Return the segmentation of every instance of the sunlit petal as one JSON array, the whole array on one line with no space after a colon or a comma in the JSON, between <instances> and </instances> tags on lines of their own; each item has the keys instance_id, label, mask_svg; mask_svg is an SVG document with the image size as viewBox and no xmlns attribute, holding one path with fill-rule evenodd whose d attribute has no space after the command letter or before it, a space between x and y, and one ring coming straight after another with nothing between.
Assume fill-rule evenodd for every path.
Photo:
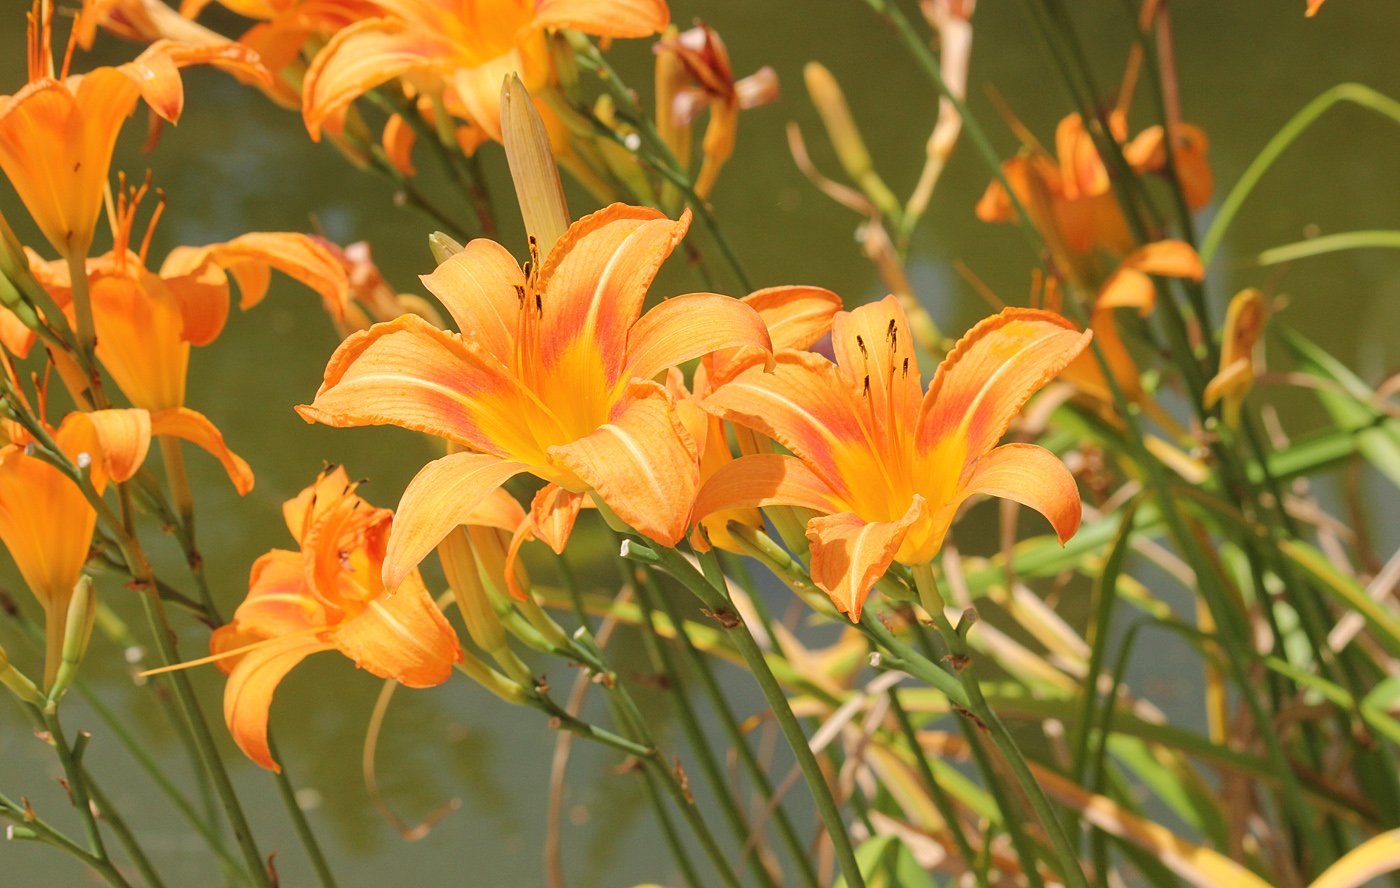
<instances>
[{"instance_id":1,"label":"sunlit petal","mask_svg":"<svg viewBox=\"0 0 1400 888\"><path fill-rule=\"evenodd\" d=\"M462 335L478 342L502 363L508 363L513 357L516 326L525 279L520 265L504 246L485 238L470 241L462 251L441 264L434 272L420 278L425 287L439 299L452 317Z\"/></svg>"},{"instance_id":2,"label":"sunlit petal","mask_svg":"<svg viewBox=\"0 0 1400 888\"><path fill-rule=\"evenodd\" d=\"M390 424L438 436L497 456L544 460L529 430L525 409L519 402L517 385L503 370L499 362L475 342L437 328L417 316L407 315L348 337L335 352L327 366L324 381L312 405L297 408L304 419L338 427Z\"/></svg>"},{"instance_id":3,"label":"sunlit petal","mask_svg":"<svg viewBox=\"0 0 1400 888\"><path fill-rule=\"evenodd\" d=\"M611 419L589 435L571 443L549 448L549 457L581 479L633 529L665 545L674 545L684 536L698 484L698 453L663 388L657 383L634 381L614 408Z\"/></svg>"},{"instance_id":4,"label":"sunlit petal","mask_svg":"<svg viewBox=\"0 0 1400 888\"><path fill-rule=\"evenodd\" d=\"M771 350L769 333L761 317L753 308L739 300L714 294L696 293L665 300L641 317L629 333L627 343L627 365L621 377L649 379L673 365L722 349L749 345Z\"/></svg>"},{"instance_id":5,"label":"sunlit petal","mask_svg":"<svg viewBox=\"0 0 1400 888\"><path fill-rule=\"evenodd\" d=\"M321 651L335 649L332 644L310 637L279 639L245 654L229 676L224 695L224 717L233 738L243 752L257 764L275 772L280 772L280 765L272 758L267 739L267 723L274 692L285 675L308 655Z\"/></svg>"},{"instance_id":6,"label":"sunlit petal","mask_svg":"<svg viewBox=\"0 0 1400 888\"><path fill-rule=\"evenodd\" d=\"M540 271L537 289L547 295L540 333L540 360L545 367L582 379L592 377L601 365L608 385L618 382L624 366L628 333L639 317L648 287L660 267L690 225L689 210L676 222L653 209L615 204L576 221L551 252Z\"/></svg>"},{"instance_id":7,"label":"sunlit petal","mask_svg":"<svg viewBox=\"0 0 1400 888\"><path fill-rule=\"evenodd\" d=\"M557 554L562 554L587 495L566 490L555 484L550 484L538 491L532 502L530 513L530 529L535 538L547 544Z\"/></svg>"},{"instance_id":8,"label":"sunlit petal","mask_svg":"<svg viewBox=\"0 0 1400 888\"><path fill-rule=\"evenodd\" d=\"M451 51L444 43L444 36L394 19L367 19L338 31L318 53L307 71L303 83L303 118L313 138L318 139L323 125L338 119L355 99L382 83L410 72L434 67Z\"/></svg>"},{"instance_id":9,"label":"sunlit petal","mask_svg":"<svg viewBox=\"0 0 1400 888\"><path fill-rule=\"evenodd\" d=\"M925 457L935 449L958 462L977 458L992 448L1029 397L1062 369L1087 346L1092 334L1082 333L1058 315L1034 310L1008 309L979 323L967 333L943 362L928 389L919 420L916 443ZM960 465L950 470L961 472Z\"/></svg>"},{"instance_id":10,"label":"sunlit petal","mask_svg":"<svg viewBox=\"0 0 1400 888\"><path fill-rule=\"evenodd\" d=\"M758 454L742 457L723 466L705 481L696 497L693 519L697 524L715 513L777 505L801 506L825 513L845 512L849 509L848 503L802 461L794 457L776 454Z\"/></svg>"},{"instance_id":11,"label":"sunlit petal","mask_svg":"<svg viewBox=\"0 0 1400 888\"><path fill-rule=\"evenodd\" d=\"M331 636L340 650L362 668L381 678L394 678L406 686L420 688L438 685L451 676L454 662L462 656L458 639L425 587L417 571L412 571L394 593L382 594L369 602L363 611L333 632Z\"/></svg>"},{"instance_id":12,"label":"sunlit petal","mask_svg":"<svg viewBox=\"0 0 1400 888\"><path fill-rule=\"evenodd\" d=\"M1031 444L1013 443L997 447L978 460L964 488L965 495L983 494L1010 499L1036 510L1049 519L1062 545L1074 535L1080 524L1082 507L1078 488L1072 475L1056 455L1045 449Z\"/></svg>"},{"instance_id":13,"label":"sunlit petal","mask_svg":"<svg viewBox=\"0 0 1400 888\"><path fill-rule=\"evenodd\" d=\"M430 553L452 528L462 523L482 501L509 478L526 469L523 464L480 453L455 453L428 463L409 484L399 503L383 565L383 582L386 589L395 590L422 560Z\"/></svg>"},{"instance_id":14,"label":"sunlit petal","mask_svg":"<svg viewBox=\"0 0 1400 888\"><path fill-rule=\"evenodd\" d=\"M156 412L151 415L151 435L168 435L189 441L217 458L223 466L238 493L242 496L252 489L254 482L252 470L245 461L230 451L218 429L202 414L187 408L180 407Z\"/></svg>"},{"instance_id":15,"label":"sunlit petal","mask_svg":"<svg viewBox=\"0 0 1400 888\"><path fill-rule=\"evenodd\" d=\"M806 286L780 286L757 290L741 300L757 311L768 328L773 348L806 349L830 330L835 315L842 307L841 298L836 294L823 288Z\"/></svg>"},{"instance_id":16,"label":"sunlit petal","mask_svg":"<svg viewBox=\"0 0 1400 888\"><path fill-rule=\"evenodd\" d=\"M664 0L539 0L532 25L540 28L567 29L602 37L625 38L645 37L663 30L670 21L669 10Z\"/></svg>"},{"instance_id":17,"label":"sunlit petal","mask_svg":"<svg viewBox=\"0 0 1400 888\"><path fill-rule=\"evenodd\" d=\"M808 522L806 534L811 548L811 575L814 582L830 596L834 604L854 622L859 621L861 610L870 590L888 568L910 525L928 514L923 498L915 495L907 513L897 521L868 523L855 513L847 512L814 518Z\"/></svg>"}]
</instances>

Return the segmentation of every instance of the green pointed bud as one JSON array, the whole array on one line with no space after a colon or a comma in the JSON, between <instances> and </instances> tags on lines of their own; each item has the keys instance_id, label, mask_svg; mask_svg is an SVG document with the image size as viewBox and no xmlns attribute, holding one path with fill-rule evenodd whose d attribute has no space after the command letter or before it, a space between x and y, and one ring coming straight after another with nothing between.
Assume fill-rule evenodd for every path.
<instances>
[{"instance_id":1,"label":"green pointed bud","mask_svg":"<svg viewBox=\"0 0 1400 888\"><path fill-rule=\"evenodd\" d=\"M440 265L463 250L463 246L453 238L440 230L429 235L428 240L430 250L436 262Z\"/></svg>"},{"instance_id":2,"label":"green pointed bud","mask_svg":"<svg viewBox=\"0 0 1400 888\"><path fill-rule=\"evenodd\" d=\"M39 706L42 702L41 694L33 682L13 667L4 648L0 646L0 682L10 689L15 695L25 702Z\"/></svg>"},{"instance_id":3,"label":"green pointed bud","mask_svg":"<svg viewBox=\"0 0 1400 888\"><path fill-rule=\"evenodd\" d=\"M437 551L447 580L472 640L483 651L493 654L507 646L505 630L482 582L471 543L464 528L458 525L439 543Z\"/></svg>"},{"instance_id":4,"label":"green pointed bud","mask_svg":"<svg viewBox=\"0 0 1400 888\"><path fill-rule=\"evenodd\" d=\"M841 88L829 70L817 62L809 62L804 69L804 77L809 94L821 117L842 166L848 174L887 216L898 219L901 210L900 203L875 171L871 157L853 118Z\"/></svg>"},{"instance_id":5,"label":"green pointed bud","mask_svg":"<svg viewBox=\"0 0 1400 888\"><path fill-rule=\"evenodd\" d=\"M500 100L501 129L510 170L527 232L534 239L540 260L547 256L559 238L568 230L570 218L557 166L546 128L537 108L518 76L512 73L504 78Z\"/></svg>"},{"instance_id":6,"label":"green pointed bud","mask_svg":"<svg viewBox=\"0 0 1400 888\"><path fill-rule=\"evenodd\" d=\"M571 98L578 98L579 72L576 53L566 37L558 32L553 32L550 36L549 50L554 69L560 89Z\"/></svg>"},{"instance_id":7,"label":"green pointed bud","mask_svg":"<svg viewBox=\"0 0 1400 888\"><path fill-rule=\"evenodd\" d=\"M58 700L75 678L90 641L98 610L93 580L84 574L75 586L68 608L62 647L62 659L49 692L50 700Z\"/></svg>"}]
</instances>

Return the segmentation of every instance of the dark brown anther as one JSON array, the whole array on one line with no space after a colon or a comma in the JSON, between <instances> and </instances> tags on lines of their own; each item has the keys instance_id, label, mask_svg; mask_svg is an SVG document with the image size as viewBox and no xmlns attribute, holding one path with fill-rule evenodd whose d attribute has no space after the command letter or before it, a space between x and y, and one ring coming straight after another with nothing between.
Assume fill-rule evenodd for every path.
<instances>
[{"instance_id":1,"label":"dark brown anther","mask_svg":"<svg viewBox=\"0 0 1400 888\"><path fill-rule=\"evenodd\" d=\"M895 319L891 318L887 330L887 340L890 344L891 352L897 351L898 347L897 342L897 328Z\"/></svg>"},{"instance_id":2,"label":"dark brown anther","mask_svg":"<svg viewBox=\"0 0 1400 888\"><path fill-rule=\"evenodd\" d=\"M542 297L540 293L536 292L535 295L535 305L537 313L542 314Z\"/></svg>"},{"instance_id":3,"label":"dark brown anther","mask_svg":"<svg viewBox=\"0 0 1400 888\"><path fill-rule=\"evenodd\" d=\"M856 337L856 342L863 358L867 358L868 356L867 350L862 337L858 334Z\"/></svg>"},{"instance_id":4,"label":"dark brown anther","mask_svg":"<svg viewBox=\"0 0 1400 888\"><path fill-rule=\"evenodd\" d=\"M870 377L868 374L864 377L863 388L863 396L869 398L871 389Z\"/></svg>"},{"instance_id":5,"label":"dark brown anther","mask_svg":"<svg viewBox=\"0 0 1400 888\"><path fill-rule=\"evenodd\" d=\"M525 299L526 291L524 286L517 283L514 287L516 293L518 302L523 302Z\"/></svg>"},{"instance_id":6,"label":"dark brown anther","mask_svg":"<svg viewBox=\"0 0 1400 888\"><path fill-rule=\"evenodd\" d=\"M907 378L909 371L909 360L906 356L903 361L903 377Z\"/></svg>"},{"instance_id":7,"label":"dark brown anther","mask_svg":"<svg viewBox=\"0 0 1400 888\"><path fill-rule=\"evenodd\" d=\"M532 261L528 260L523 264L523 270L524 276L530 280L533 267Z\"/></svg>"}]
</instances>

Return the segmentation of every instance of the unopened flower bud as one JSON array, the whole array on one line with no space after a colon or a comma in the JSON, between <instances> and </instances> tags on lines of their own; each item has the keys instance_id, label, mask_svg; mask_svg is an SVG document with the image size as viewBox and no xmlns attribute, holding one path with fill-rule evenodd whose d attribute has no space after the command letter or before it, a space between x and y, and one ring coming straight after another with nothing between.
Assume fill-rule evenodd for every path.
<instances>
[{"instance_id":1,"label":"unopened flower bud","mask_svg":"<svg viewBox=\"0 0 1400 888\"><path fill-rule=\"evenodd\" d=\"M89 644L98 610L93 581L89 576L82 576L75 586L69 603L61 652L61 662L49 692L51 699L57 700L72 682Z\"/></svg>"},{"instance_id":2,"label":"unopened flower bud","mask_svg":"<svg viewBox=\"0 0 1400 888\"><path fill-rule=\"evenodd\" d=\"M481 581L471 543L464 528L457 526L439 543L437 551L447 580L472 640L483 651L492 654L507 646L506 634L499 617Z\"/></svg>"},{"instance_id":3,"label":"unopened flower bud","mask_svg":"<svg viewBox=\"0 0 1400 888\"><path fill-rule=\"evenodd\" d=\"M874 170L871 158L852 116L845 98L836 80L825 67L816 62L809 62L804 69L804 77L811 99L822 119L842 167L880 209L888 215L897 217L900 207L899 202Z\"/></svg>"},{"instance_id":4,"label":"unopened flower bud","mask_svg":"<svg viewBox=\"0 0 1400 888\"><path fill-rule=\"evenodd\" d=\"M547 256L557 240L568 230L570 219L560 178L547 131L537 108L518 76L511 74L504 79L501 93L500 116L504 146L527 233L535 239L541 257Z\"/></svg>"},{"instance_id":5,"label":"unopened flower bud","mask_svg":"<svg viewBox=\"0 0 1400 888\"><path fill-rule=\"evenodd\" d=\"M428 240L430 250L436 262L440 265L463 250L463 246L450 236L438 230L429 235Z\"/></svg>"},{"instance_id":6,"label":"unopened flower bud","mask_svg":"<svg viewBox=\"0 0 1400 888\"><path fill-rule=\"evenodd\" d=\"M13 667L4 649L0 646L0 682L10 689L15 695L26 702L37 705L41 703L41 695L33 682Z\"/></svg>"}]
</instances>

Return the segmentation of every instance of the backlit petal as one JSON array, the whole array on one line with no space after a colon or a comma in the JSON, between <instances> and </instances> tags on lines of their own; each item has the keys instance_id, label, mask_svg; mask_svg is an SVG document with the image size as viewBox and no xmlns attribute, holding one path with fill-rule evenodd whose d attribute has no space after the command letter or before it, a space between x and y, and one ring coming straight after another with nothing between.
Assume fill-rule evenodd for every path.
<instances>
[{"instance_id":1,"label":"backlit petal","mask_svg":"<svg viewBox=\"0 0 1400 888\"><path fill-rule=\"evenodd\" d=\"M539 0L533 23L536 27L575 30L599 37L626 38L644 37L664 30L670 20L669 10L664 0Z\"/></svg>"},{"instance_id":2,"label":"backlit petal","mask_svg":"<svg viewBox=\"0 0 1400 888\"><path fill-rule=\"evenodd\" d=\"M187 408L182 407L155 412L150 418L152 435L167 435L187 440L205 450L217 458L225 469L239 494L244 495L252 489L254 482L253 473L247 463L229 450L220 432L205 416Z\"/></svg>"},{"instance_id":3,"label":"backlit petal","mask_svg":"<svg viewBox=\"0 0 1400 888\"><path fill-rule=\"evenodd\" d=\"M125 272L90 274L90 299L98 342L97 356L132 404L154 412L180 406L184 401L190 343L183 338L183 320L179 298L157 277L147 272L135 278Z\"/></svg>"},{"instance_id":4,"label":"backlit petal","mask_svg":"<svg viewBox=\"0 0 1400 888\"><path fill-rule=\"evenodd\" d=\"M490 493L468 515L462 523L466 525L495 528L511 534L526 517L526 513L518 501L505 488L498 488Z\"/></svg>"},{"instance_id":5,"label":"backlit petal","mask_svg":"<svg viewBox=\"0 0 1400 888\"><path fill-rule=\"evenodd\" d=\"M409 484L397 508L383 566L383 582L386 589L396 589L452 528L462 523L482 501L509 478L525 470L523 464L480 453L455 453L428 463Z\"/></svg>"},{"instance_id":6,"label":"backlit petal","mask_svg":"<svg viewBox=\"0 0 1400 888\"><path fill-rule=\"evenodd\" d=\"M634 325L627 338L627 365L622 377L649 379L672 366L720 349L750 346L771 350L769 333L760 316L753 308L739 300L714 294L696 293L665 300L649 311Z\"/></svg>"},{"instance_id":7,"label":"backlit petal","mask_svg":"<svg viewBox=\"0 0 1400 888\"><path fill-rule=\"evenodd\" d=\"M247 756L261 766L280 773L280 766L272 759L267 740L267 722L274 691L287 673L310 654L335 648L329 643L320 641L313 637L299 637L276 641L245 654L229 676L224 695L224 714L226 723L236 743Z\"/></svg>"},{"instance_id":8,"label":"backlit petal","mask_svg":"<svg viewBox=\"0 0 1400 888\"><path fill-rule=\"evenodd\" d=\"M896 297L891 294L878 302L867 304L849 312L838 312L833 319L832 345L839 373L849 387L854 397L867 399L874 413L884 421L875 423L874 435L889 455L906 448L907 436L911 433L917 418L922 385L905 314Z\"/></svg>"},{"instance_id":9,"label":"backlit petal","mask_svg":"<svg viewBox=\"0 0 1400 888\"><path fill-rule=\"evenodd\" d=\"M549 448L550 460L567 468L596 492L626 523L639 532L667 546L676 544L684 536L698 484L698 452L661 385L651 382L634 381L614 408L610 421L589 435L571 443Z\"/></svg>"},{"instance_id":10,"label":"backlit petal","mask_svg":"<svg viewBox=\"0 0 1400 888\"><path fill-rule=\"evenodd\" d=\"M525 285L524 273L516 259L500 244L485 238L470 241L462 251L441 264L433 273L419 277L425 287L439 299L452 317L463 336L476 341L505 365L513 359L516 326L520 311L521 288Z\"/></svg>"},{"instance_id":11,"label":"backlit petal","mask_svg":"<svg viewBox=\"0 0 1400 888\"><path fill-rule=\"evenodd\" d=\"M410 72L433 67L450 52L441 35L391 19L367 19L338 31L318 53L307 71L303 83L303 117L313 139L319 139L322 126L329 120L337 120L354 100L384 82Z\"/></svg>"},{"instance_id":12,"label":"backlit petal","mask_svg":"<svg viewBox=\"0 0 1400 888\"><path fill-rule=\"evenodd\" d=\"M313 484L304 489L295 497L284 502L282 507L284 519L292 536L300 542L306 538L312 522L349 489L348 475L342 465L321 472Z\"/></svg>"},{"instance_id":13,"label":"backlit petal","mask_svg":"<svg viewBox=\"0 0 1400 888\"><path fill-rule=\"evenodd\" d=\"M906 514L896 521L867 523L855 513L847 512L814 518L808 522L806 535L810 545L812 579L853 622L858 622L862 608L870 590L888 568L910 525L928 513L923 499L916 494Z\"/></svg>"},{"instance_id":14,"label":"backlit petal","mask_svg":"<svg viewBox=\"0 0 1400 888\"><path fill-rule=\"evenodd\" d=\"M1073 477L1058 456L1045 449L1032 444L1013 443L997 447L978 460L964 489L964 495L983 494L1010 499L1036 510L1049 520L1062 544L1071 538L1079 527L1082 507L1078 488Z\"/></svg>"},{"instance_id":15,"label":"backlit petal","mask_svg":"<svg viewBox=\"0 0 1400 888\"><path fill-rule=\"evenodd\" d=\"M539 274L537 290L544 294L540 336L540 359L545 368L582 379L594 377L601 365L607 385L617 383L624 366L628 333L639 317L648 288L659 268L689 227L690 215L688 209L679 221L672 221L654 209L615 204L575 222L550 253Z\"/></svg>"},{"instance_id":16,"label":"backlit petal","mask_svg":"<svg viewBox=\"0 0 1400 888\"><path fill-rule=\"evenodd\" d=\"M95 470L100 459L101 471L118 482L128 480L139 470L148 452L152 431L150 413L141 409L105 409L84 413L74 413L65 418L64 425L72 423L85 423L90 427L96 452L90 452Z\"/></svg>"},{"instance_id":17,"label":"backlit petal","mask_svg":"<svg viewBox=\"0 0 1400 888\"><path fill-rule=\"evenodd\" d=\"M363 611L336 630L331 636L340 650L362 668L381 678L394 678L406 686L420 688L438 685L451 676L454 662L462 656L458 639L425 587L417 571L412 571L395 592L382 594L370 601Z\"/></svg>"},{"instance_id":18,"label":"backlit petal","mask_svg":"<svg viewBox=\"0 0 1400 888\"><path fill-rule=\"evenodd\" d=\"M776 369L768 373L760 363L753 363L727 380L722 376L711 381L714 390L700 402L704 408L734 423L751 428L775 440L804 460L835 491L847 499L872 457L850 388L839 377L835 366L819 355L783 349L775 355Z\"/></svg>"},{"instance_id":19,"label":"backlit petal","mask_svg":"<svg viewBox=\"0 0 1400 888\"><path fill-rule=\"evenodd\" d=\"M317 421L336 427L391 424L437 436L498 456L544 462L527 422L532 417L518 395L518 386L487 351L475 342L437 328L417 316L407 315L350 336L333 353L313 405L298 407L298 412L309 422Z\"/></svg>"},{"instance_id":20,"label":"backlit petal","mask_svg":"<svg viewBox=\"0 0 1400 888\"><path fill-rule=\"evenodd\" d=\"M1011 421L1030 396L1052 378L1086 347L1092 334L1079 332L1069 321L1048 312L1010 308L982 321L964 336L940 366L924 400L916 434L920 456L950 460L936 470L958 476L965 464L987 453L1004 433Z\"/></svg>"},{"instance_id":21,"label":"backlit petal","mask_svg":"<svg viewBox=\"0 0 1400 888\"><path fill-rule=\"evenodd\" d=\"M96 513L77 486L56 468L35 457L25 455L23 448L10 445L0 448L0 537L29 588L46 608L64 610L87 558L96 521ZM77 457L76 449L68 456Z\"/></svg>"}]
</instances>

